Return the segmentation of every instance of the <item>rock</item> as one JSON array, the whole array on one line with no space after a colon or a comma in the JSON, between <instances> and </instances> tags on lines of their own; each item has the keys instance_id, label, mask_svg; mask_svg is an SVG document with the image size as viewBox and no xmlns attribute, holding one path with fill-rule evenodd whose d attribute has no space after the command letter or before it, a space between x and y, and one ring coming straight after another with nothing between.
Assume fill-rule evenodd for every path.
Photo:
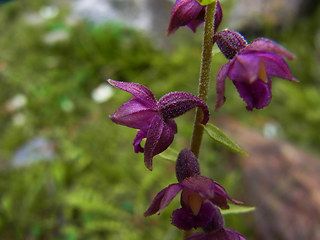
<instances>
[{"instance_id":1,"label":"rock","mask_svg":"<svg viewBox=\"0 0 320 240\"><path fill-rule=\"evenodd\" d=\"M238 144L249 153L249 157L242 157L239 161L239 155L235 156L234 160L240 165L244 175L247 200L245 200L246 204L256 206L256 222L254 228L258 230L259 234L259 239L270 240L303 240L320 239L320 230L319 226L320 220L320 160L313 156L284 141L267 138L263 137L260 133L245 126L229 118L219 119L217 125L237 141Z\"/></svg>"},{"instance_id":2,"label":"rock","mask_svg":"<svg viewBox=\"0 0 320 240\"><path fill-rule=\"evenodd\" d=\"M33 163L35 163L41 161L51 161L53 160L55 155L54 148L54 144L49 140L45 138L40 137L36 137L30 140L18 149L14 155L12 162L13 167L16 167L27 166Z\"/></svg>"}]
</instances>

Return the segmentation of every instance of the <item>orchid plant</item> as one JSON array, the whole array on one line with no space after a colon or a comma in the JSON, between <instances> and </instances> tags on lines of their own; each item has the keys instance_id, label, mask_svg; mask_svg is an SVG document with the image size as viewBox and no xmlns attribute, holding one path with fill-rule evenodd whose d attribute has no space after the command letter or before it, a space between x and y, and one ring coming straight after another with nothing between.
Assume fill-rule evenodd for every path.
<instances>
[{"instance_id":1,"label":"orchid plant","mask_svg":"<svg viewBox=\"0 0 320 240\"><path fill-rule=\"evenodd\" d=\"M223 17L221 6L219 0L176 0L171 13L171 17L167 32L169 36L185 25L195 32L200 25L205 23L198 96L185 92L172 92L165 95L158 101L148 88L138 83L122 82L109 79L109 84L132 95L132 99L119 107L114 114L110 115L110 119L115 123L139 130L133 142L135 153L144 153L144 164L151 171L154 156L162 153L171 145L178 130L177 124L173 119L183 114L193 108L197 108L190 148L181 150L176 161L176 175L178 182L171 184L159 192L143 215L148 216L160 214L181 191L181 207L173 212L171 223L178 228L184 231L184 239L191 240L245 240L246 238L235 230L226 228L220 209L229 209L229 203L241 205L240 201L232 199L221 185L210 178L200 175L199 156L202 137L204 130L209 133L210 137L234 151L241 154L246 154L233 140L216 127L209 123L209 109L206 103L207 99L213 45L217 44L218 48L229 61L220 68L216 78L216 87L217 99L215 105L215 111L221 108L226 100L224 93L226 77L231 79L241 97L247 105L247 110L260 109L269 105L272 97L271 91L272 77L282 78L291 81L298 81L292 74L284 59L293 60L295 56L273 41L265 38L259 38L248 44L244 37L240 33L229 30L217 31ZM144 146L140 143L146 138ZM203 231L193 232L196 228Z\"/></svg>"}]
</instances>

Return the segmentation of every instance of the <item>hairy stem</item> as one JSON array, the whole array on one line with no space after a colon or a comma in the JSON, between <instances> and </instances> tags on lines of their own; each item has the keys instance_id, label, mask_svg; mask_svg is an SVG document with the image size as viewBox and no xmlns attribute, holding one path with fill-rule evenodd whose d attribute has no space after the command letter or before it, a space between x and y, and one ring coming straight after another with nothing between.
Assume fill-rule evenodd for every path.
<instances>
[{"instance_id":1,"label":"hairy stem","mask_svg":"<svg viewBox=\"0 0 320 240\"><path fill-rule=\"evenodd\" d=\"M205 22L204 38L201 65L199 83L198 96L206 102L207 100L208 88L210 77L211 68L212 52L213 42L212 44L212 39L214 32L214 19L216 8L216 1L208 5L206 13ZM203 114L201 109L197 107L191 144L191 150L198 159L199 155L200 149L203 133L203 129L200 122L203 118Z\"/></svg>"},{"instance_id":2,"label":"hairy stem","mask_svg":"<svg viewBox=\"0 0 320 240\"><path fill-rule=\"evenodd\" d=\"M214 2L208 5L207 8L205 19L204 40L203 45L200 74L199 83L198 96L206 102L207 100L208 89L210 77L211 67L212 53L212 49L213 45L212 40L214 32L214 18L216 10L216 0ZM192 138L191 145L191 150L198 159L199 155L202 139L203 133L203 129L201 125L201 122L203 118L203 113L201 108L197 108L196 113ZM192 234L193 230L189 230L184 232L184 240Z\"/></svg>"}]
</instances>

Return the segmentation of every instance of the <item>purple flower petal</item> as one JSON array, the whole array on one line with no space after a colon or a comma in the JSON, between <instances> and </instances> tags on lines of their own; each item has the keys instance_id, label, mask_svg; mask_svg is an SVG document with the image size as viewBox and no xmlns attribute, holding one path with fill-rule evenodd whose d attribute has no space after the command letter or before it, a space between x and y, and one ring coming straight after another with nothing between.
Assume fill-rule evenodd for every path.
<instances>
[{"instance_id":1,"label":"purple flower petal","mask_svg":"<svg viewBox=\"0 0 320 240\"><path fill-rule=\"evenodd\" d=\"M233 63L232 67L230 67L228 74L228 76L231 80L239 82L245 82L250 83L256 80L261 66L260 63L262 61L260 57L256 54L247 54L243 55L238 55L233 59Z\"/></svg>"},{"instance_id":2,"label":"purple flower petal","mask_svg":"<svg viewBox=\"0 0 320 240\"><path fill-rule=\"evenodd\" d=\"M232 65L233 64L233 60L231 60L231 61L223 65L220 69L217 75L216 84L216 88L217 98L215 106L215 111L217 111L224 103L226 99L225 96L225 82L229 69Z\"/></svg>"},{"instance_id":3,"label":"purple flower petal","mask_svg":"<svg viewBox=\"0 0 320 240\"><path fill-rule=\"evenodd\" d=\"M248 239L236 231L232 229L223 229L223 228L216 231L208 233L195 233L190 236L191 237L186 238L186 240L246 240Z\"/></svg>"},{"instance_id":4,"label":"purple flower petal","mask_svg":"<svg viewBox=\"0 0 320 240\"><path fill-rule=\"evenodd\" d=\"M126 91L130 93L136 98L140 100L146 104L153 110L157 110L157 101L154 96L152 92L146 87L142 85L137 83L127 82L115 81L110 79L106 80L113 86L119 89Z\"/></svg>"},{"instance_id":5,"label":"purple flower petal","mask_svg":"<svg viewBox=\"0 0 320 240\"><path fill-rule=\"evenodd\" d=\"M289 60L294 60L295 58L295 56L284 48L279 45L273 41L269 39L265 38L258 38L246 47L240 54L246 54L252 52L260 52L271 53L276 54Z\"/></svg>"},{"instance_id":6,"label":"purple flower petal","mask_svg":"<svg viewBox=\"0 0 320 240\"><path fill-rule=\"evenodd\" d=\"M199 233L195 233L193 234L189 237L184 240L209 240L212 238L208 238L210 237L205 233L203 233L197 232Z\"/></svg>"},{"instance_id":7,"label":"purple flower petal","mask_svg":"<svg viewBox=\"0 0 320 240\"><path fill-rule=\"evenodd\" d=\"M140 130L140 132L139 130L134 140L133 144L135 152L136 153L142 152L142 153L144 152L144 148L142 148L140 142L141 144L142 139L147 137L147 135L144 131Z\"/></svg>"},{"instance_id":8,"label":"purple flower petal","mask_svg":"<svg viewBox=\"0 0 320 240\"><path fill-rule=\"evenodd\" d=\"M233 229L224 229L228 236L228 239L233 240L247 240L247 238L235 230Z\"/></svg>"},{"instance_id":9,"label":"purple flower petal","mask_svg":"<svg viewBox=\"0 0 320 240\"><path fill-rule=\"evenodd\" d=\"M197 27L201 25L204 21L205 16L206 12L206 8L204 6L199 13L196 19L192 20L189 24L186 25L194 32L196 32Z\"/></svg>"},{"instance_id":10,"label":"purple flower petal","mask_svg":"<svg viewBox=\"0 0 320 240\"><path fill-rule=\"evenodd\" d=\"M191 211L185 208L181 208L174 211L173 212L172 217L172 221L171 223L178 228L182 230L189 230L193 228L194 228L195 225L194 216Z\"/></svg>"},{"instance_id":11,"label":"purple flower petal","mask_svg":"<svg viewBox=\"0 0 320 240\"><path fill-rule=\"evenodd\" d=\"M133 99L121 105L113 115L109 116L111 120L117 124L123 125L129 127L137 129L141 129L145 131L149 128L150 123L153 117L157 114L154 110L150 110L150 107L148 106L143 102L137 99Z\"/></svg>"},{"instance_id":12,"label":"purple flower petal","mask_svg":"<svg viewBox=\"0 0 320 240\"><path fill-rule=\"evenodd\" d=\"M213 218L215 213L216 213L214 205L209 201L205 201L201 206L199 213L195 216L190 209L186 208L181 208L174 211L172 217L172 224L180 229L185 230L189 230L193 228L197 229L198 228L207 226Z\"/></svg>"},{"instance_id":13,"label":"purple flower petal","mask_svg":"<svg viewBox=\"0 0 320 240\"><path fill-rule=\"evenodd\" d=\"M201 11L204 7L199 4L196 0L177 0L173 8L171 13L171 17L168 29L167 31L167 35L168 35L176 31L179 27L184 26L189 24L193 21L197 20Z\"/></svg>"},{"instance_id":14,"label":"purple flower petal","mask_svg":"<svg viewBox=\"0 0 320 240\"><path fill-rule=\"evenodd\" d=\"M220 1L217 1L216 10L215 18L214 23L215 23L214 28L214 33L216 33L219 27L223 17L222 7L221 9Z\"/></svg>"},{"instance_id":15,"label":"purple flower petal","mask_svg":"<svg viewBox=\"0 0 320 240\"><path fill-rule=\"evenodd\" d=\"M168 206L175 196L182 190L182 186L179 184L172 184L167 187L159 192L153 200L150 206L144 214L145 217L148 216L158 213L159 213L167 206Z\"/></svg>"},{"instance_id":16,"label":"purple flower petal","mask_svg":"<svg viewBox=\"0 0 320 240\"><path fill-rule=\"evenodd\" d=\"M298 81L292 74L290 69L289 67L282 57L280 57L274 54L268 53L258 53L257 55L262 58L265 64L266 68L267 75L289 80L294 81Z\"/></svg>"},{"instance_id":17,"label":"purple flower petal","mask_svg":"<svg viewBox=\"0 0 320 240\"><path fill-rule=\"evenodd\" d=\"M233 82L237 89L241 97L246 102L247 106L247 110L251 111L254 108L259 109L263 108L269 104L271 100L272 97L271 92L269 86L272 82L270 80L269 85L266 83L258 79L252 83L248 83L239 81L233 81Z\"/></svg>"},{"instance_id":18,"label":"purple flower petal","mask_svg":"<svg viewBox=\"0 0 320 240\"><path fill-rule=\"evenodd\" d=\"M182 186L187 189L193 192L199 193L199 195L203 198L209 199L214 198L215 194L215 184L213 180L203 176L198 175L194 175L194 176L184 179L181 183Z\"/></svg>"},{"instance_id":19,"label":"purple flower petal","mask_svg":"<svg viewBox=\"0 0 320 240\"><path fill-rule=\"evenodd\" d=\"M209 118L209 112L208 108L206 104L203 100L196 96L192 94L185 92L172 92L170 93L165 95L158 101L159 110L164 119L169 119L177 117L183 114L193 108L198 107L202 108L204 117L202 121L202 124L206 124L208 122Z\"/></svg>"},{"instance_id":20,"label":"purple flower petal","mask_svg":"<svg viewBox=\"0 0 320 240\"><path fill-rule=\"evenodd\" d=\"M169 119L165 122L160 116L156 115L155 116L152 121L149 129L147 135L147 139L145 145L144 156L144 160L146 167L150 170L152 170L152 160L154 156L162 152L167 149L172 142L174 138L174 134L177 132L177 128L175 123L173 120Z\"/></svg>"},{"instance_id":21,"label":"purple flower petal","mask_svg":"<svg viewBox=\"0 0 320 240\"><path fill-rule=\"evenodd\" d=\"M207 199L209 200L214 204L218 206L223 209L228 209L229 207L228 202L227 204L227 199L235 203L239 203L228 196L228 195L224 188L219 184L211 179L208 178L203 176L198 175L194 175L194 176L184 179L181 183L181 185L185 188L183 189L188 189L189 191L198 193L203 199ZM186 199L188 198L184 196L185 194L183 191L182 195L182 199ZM185 193L188 194L188 192Z\"/></svg>"}]
</instances>

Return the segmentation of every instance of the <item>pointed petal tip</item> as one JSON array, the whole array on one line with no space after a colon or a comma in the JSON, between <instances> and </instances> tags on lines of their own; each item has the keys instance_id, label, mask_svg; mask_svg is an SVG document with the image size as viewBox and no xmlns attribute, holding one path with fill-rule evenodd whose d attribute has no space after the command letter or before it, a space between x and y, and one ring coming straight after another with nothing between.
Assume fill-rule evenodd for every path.
<instances>
[{"instance_id":1,"label":"pointed petal tip","mask_svg":"<svg viewBox=\"0 0 320 240\"><path fill-rule=\"evenodd\" d=\"M293 77L292 81L296 82L300 82L300 80L294 77Z\"/></svg>"},{"instance_id":2,"label":"pointed petal tip","mask_svg":"<svg viewBox=\"0 0 320 240\"><path fill-rule=\"evenodd\" d=\"M226 97L222 97L224 98L222 99L217 100L215 106L215 110L213 111L218 112L221 107L222 107L226 100Z\"/></svg>"},{"instance_id":3,"label":"pointed petal tip","mask_svg":"<svg viewBox=\"0 0 320 240\"><path fill-rule=\"evenodd\" d=\"M115 83L115 81L111 79L107 79L107 82L112 85L116 84Z\"/></svg>"},{"instance_id":4,"label":"pointed petal tip","mask_svg":"<svg viewBox=\"0 0 320 240\"><path fill-rule=\"evenodd\" d=\"M152 158L151 160L149 159L144 158L144 162L147 169L151 171L153 170L152 162Z\"/></svg>"}]
</instances>

